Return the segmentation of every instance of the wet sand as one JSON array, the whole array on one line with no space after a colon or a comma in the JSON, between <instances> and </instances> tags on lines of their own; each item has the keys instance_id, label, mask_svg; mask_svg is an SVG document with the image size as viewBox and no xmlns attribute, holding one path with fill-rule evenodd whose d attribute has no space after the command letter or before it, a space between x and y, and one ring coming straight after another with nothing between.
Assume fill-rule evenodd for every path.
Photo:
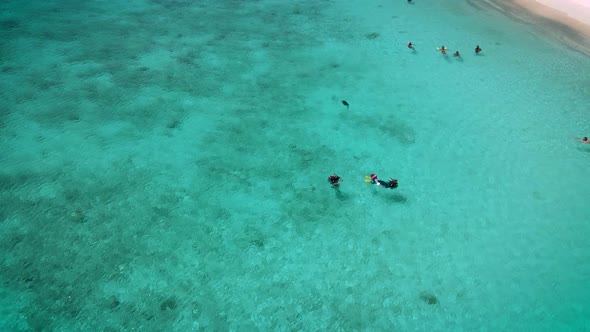
<instances>
[{"instance_id":1,"label":"wet sand","mask_svg":"<svg viewBox=\"0 0 590 332\"><path fill-rule=\"evenodd\" d=\"M590 5L580 0L512 0L508 1L504 0L467 0L472 5L478 7L490 7L524 23L533 24L539 27L541 31L555 38L569 47L590 56Z\"/></svg>"}]
</instances>

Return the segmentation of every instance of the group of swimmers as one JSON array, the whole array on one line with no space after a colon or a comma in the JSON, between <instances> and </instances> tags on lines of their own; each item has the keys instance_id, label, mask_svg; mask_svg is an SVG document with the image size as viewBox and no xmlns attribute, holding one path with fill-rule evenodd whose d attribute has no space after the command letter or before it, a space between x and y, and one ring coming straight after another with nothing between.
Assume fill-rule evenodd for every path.
<instances>
[{"instance_id":1,"label":"group of swimmers","mask_svg":"<svg viewBox=\"0 0 590 332\"><path fill-rule=\"evenodd\" d=\"M441 53L442 55L446 56L448 48L447 49L444 45L439 48L437 48ZM480 46L478 45L477 44L474 50L476 55L478 55L482 50ZM415 48L414 44L410 41L409 43L408 41L407 47L413 50L415 50ZM455 57L461 57L460 53L461 52L457 51L452 55Z\"/></svg>"},{"instance_id":2,"label":"group of swimmers","mask_svg":"<svg viewBox=\"0 0 590 332\"><path fill-rule=\"evenodd\" d=\"M378 186L382 186L384 188L394 189L398 187L398 180L396 179L391 178L387 181L380 180L376 174L371 174L370 176L366 176L365 178L365 182L369 182ZM338 187L342 179L341 177L335 174L333 174L328 177L328 180L333 187Z\"/></svg>"},{"instance_id":3,"label":"group of swimmers","mask_svg":"<svg viewBox=\"0 0 590 332\"><path fill-rule=\"evenodd\" d=\"M447 49L444 45L439 48L437 48L441 53L442 55L446 56L448 48ZM475 54L479 54L482 50L478 44L475 48ZM413 43L410 41L409 43L408 41L407 47L413 50L415 50ZM459 51L457 51L452 55L455 57L461 57ZM407 1L410 5L412 2L412 0L407 0Z\"/></svg>"}]
</instances>

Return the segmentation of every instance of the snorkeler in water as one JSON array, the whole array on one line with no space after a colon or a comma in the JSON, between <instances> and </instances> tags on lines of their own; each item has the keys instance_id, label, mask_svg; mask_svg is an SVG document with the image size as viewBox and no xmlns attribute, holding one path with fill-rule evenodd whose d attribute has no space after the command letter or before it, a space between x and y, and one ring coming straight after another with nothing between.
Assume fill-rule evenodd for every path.
<instances>
[{"instance_id":1,"label":"snorkeler in water","mask_svg":"<svg viewBox=\"0 0 590 332\"><path fill-rule=\"evenodd\" d=\"M334 174L328 177L328 179L332 186L338 186L340 181L343 180L338 175Z\"/></svg>"}]
</instances>

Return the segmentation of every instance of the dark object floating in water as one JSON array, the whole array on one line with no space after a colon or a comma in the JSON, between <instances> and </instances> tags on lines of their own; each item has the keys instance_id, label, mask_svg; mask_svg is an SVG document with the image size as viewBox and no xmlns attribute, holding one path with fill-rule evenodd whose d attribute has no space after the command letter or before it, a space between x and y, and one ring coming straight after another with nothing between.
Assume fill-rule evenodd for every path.
<instances>
[{"instance_id":1,"label":"dark object floating in water","mask_svg":"<svg viewBox=\"0 0 590 332\"><path fill-rule=\"evenodd\" d=\"M349 108L349 104L346 100L342 100L342 104L347 107L348 110Z\"/></svg>"},{"instance_id":2,"label":"dark object floating in water","mask_svg":"<svg viewBox=\"0 0 590 332\"><path fill-rule=\"evenodd\" d=\"M420 295L420 299L426 303L430 305L433 305L438 303L438 299L437 298L434 294L427 292L422 292Z\"/></svg>"}]
</instances>

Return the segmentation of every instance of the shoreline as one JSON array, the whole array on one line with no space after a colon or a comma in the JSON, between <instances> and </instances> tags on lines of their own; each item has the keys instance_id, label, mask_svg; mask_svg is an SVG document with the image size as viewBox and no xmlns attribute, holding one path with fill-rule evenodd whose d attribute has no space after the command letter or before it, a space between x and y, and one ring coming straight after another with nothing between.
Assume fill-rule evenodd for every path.
<instances>
[{"instance_id":1,"label":"shoreline","mask_svg":"<svg viewBox=\"0 0 590 332\"><path fill-rule=\"evenodd\" d=\"M523 23L536 25L543 32L569 47L590 57L590 4L584 4L579 0L467 0L472 6L479 7L485 5Z\"/></svg>"}]
</instances>

